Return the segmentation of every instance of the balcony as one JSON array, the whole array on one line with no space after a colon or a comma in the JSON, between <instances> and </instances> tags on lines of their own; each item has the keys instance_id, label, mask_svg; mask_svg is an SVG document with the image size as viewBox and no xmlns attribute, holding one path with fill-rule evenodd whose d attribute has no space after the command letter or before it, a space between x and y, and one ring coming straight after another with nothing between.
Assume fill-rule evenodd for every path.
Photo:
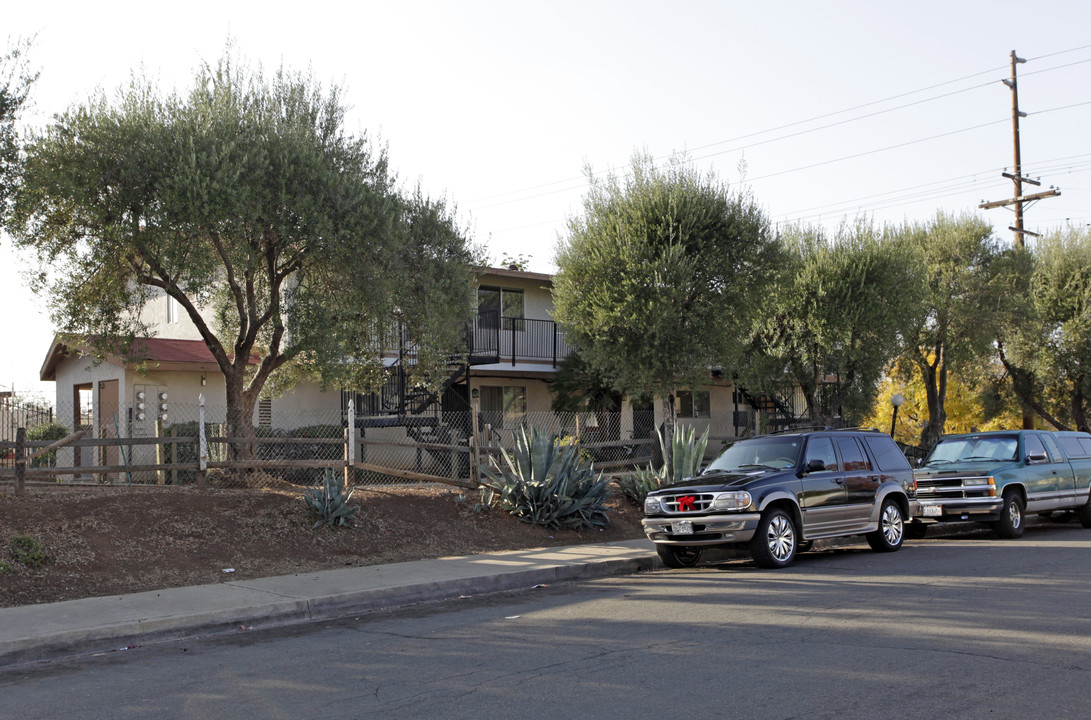
<instances>
[{"instance_id":1,"label":"balcony","mask_svg":"<svg viewBox=\"0 0 1091 720\"><path fill-rule=\"evenodd\" d=\"M511 317L502 317L496 312L483 312L476 316L470 325L468 341L470 363L474 365L506 363L510 361L513 367L518 362L549 362L554 369L571 351L564 338L564 332L551 320L541 320Z\"/></svg>"}]
</instances>

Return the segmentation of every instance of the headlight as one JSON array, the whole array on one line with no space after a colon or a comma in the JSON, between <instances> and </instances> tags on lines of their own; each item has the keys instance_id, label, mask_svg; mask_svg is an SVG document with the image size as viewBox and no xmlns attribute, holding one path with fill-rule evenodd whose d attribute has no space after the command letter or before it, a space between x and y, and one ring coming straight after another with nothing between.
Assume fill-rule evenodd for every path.
<instances>
[{"instance_id":1,"label":"headlight","mask_svg":"<svg viewBox=\"0 0 1091 720\"><path fill-rule=\"evenodd\" d=\"M747 492L743 491L727 492L717 494L714 498L711 507L712 510L741 510L749 507L752 501L751 495Z\"/></svg>"},{"instance_id":2,"label":"headlight","mask_svg":"<svg viewBox=\"0 0 1091 720\"><path fill-rule=\"evenodd\" d=\"M644 511L646 515L658 514L662 512L662 508L658 497L648 497L645 498Z\"/></svg>"},{"instance_id":3,"label":"headlight","mask_svg":"<svg viewBox=\"0 0 1091 720\"><path fill-rule=\"evenodd\" d=\"M977 486L992 485L996 481L991 477L979 477L975 478L964 478L962 481L963 486Z\"/></svg>"}]
</instances>

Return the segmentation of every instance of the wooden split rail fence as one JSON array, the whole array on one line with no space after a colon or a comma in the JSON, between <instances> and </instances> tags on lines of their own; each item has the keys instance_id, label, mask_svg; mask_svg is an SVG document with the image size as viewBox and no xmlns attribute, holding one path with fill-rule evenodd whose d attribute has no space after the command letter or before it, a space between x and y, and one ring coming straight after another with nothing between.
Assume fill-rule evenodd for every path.
<instances>
[{"instance_id":1,"label":"wooden split rail fence","mask_svg":"<svg viewBox=\"0 0 1091 720\"><path fill-rule=\"evenodd\" d=\"M307 438L281 437L206 437L203 413L195 436L129 437L87 437L87 431L79 431L57 441L27 441L25 428L17 428L15 441L0 442L0 452L13 451L12 466L0 468L0 482L13 482L17 496L24 493L27 481L47 481L69 476L75 484L88 484L78 478L93 476L117 476L122 483L141 485L178 484L181 472L194 479L199 489L207 488L207 472L214 469L273 470L309 469L342 469L346 482L354 481L354 469L412 481L445 484L468 489L477 489L477 468L479 463L500 451L493 433L488 429L470 434L469 445L397 441L354 437L354 419L350 402L348 416L349 422L341 437ZM357 445L365 448L380 446L450 454L450 473L445 475L432 474L358 460L355 455ZM259 459L254 449L263 445L281 445L342 446L342 457L322 459ZM84 448L95 449L89 453L108 462L100 464L73 464L65 466L41 463L40 458L65 448L71 448L75 459ZM581 443L579 448L591 452L616 448L631 452L634 447L651 444L651 440ZM209 444L242 447L233 460L213 460L209 454ZM634 467L638 462L631 457L595 463L596 469L617 471ZM132 462L135 447L155 447L155 462ZM192 461L180 462L179 448L185 448ZM469 477L464 477L459 470L464 467L469 468ZM133 482L133 474L141 476L138 482Z\"/></svg>"}]
</instances>

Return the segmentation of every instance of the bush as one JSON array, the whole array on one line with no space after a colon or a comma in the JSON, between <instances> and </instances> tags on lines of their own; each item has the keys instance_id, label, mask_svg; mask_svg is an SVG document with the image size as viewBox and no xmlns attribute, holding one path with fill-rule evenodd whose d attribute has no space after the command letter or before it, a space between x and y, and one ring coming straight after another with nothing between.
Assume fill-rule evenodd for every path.
<instances>
[{"instance_id":1,"label":"bush","mask_svg":"<svg viewBox=\"0 0 1091 720\"><path fill-rule=\"evenodd\" d=\"M31 536L25 535L21 535L14 537L11 544L15 557L16 561L28 567L38 567L44 564L46 560L46 555L43 545Z\"/></svg>"},{"instance_id":2,"label":"bush","mask_svg":"<svg viewBox=\"0 0 1091 720\"><path fill-rule=\"evenodd\" d=\"M26 435L27 441L44 441L51 442L65 438L70 434L70 430L63 424L56 422L52 422L29 429ZM56 449L31 461L31 467L56 467Z\"/></svg>"},{"instance_id":3,"label":"bush","mask_svg":"<svg viewBox=\"0 0 1091 720\"><path fill-rule=\"evenodd\" d=\"M494 505L513 514L522 521L555 529L566 528L575 530L606 526L610 523L605 504L608 493L608 483L601 475L595 476L591 463L580 457L578 449L572 445L561 445L556 435L541 432L532 427L529 434L524 426L515 436L515 446L511 454L501 449L502 460L490 456L489 464L480 466L482 501L485 505Z\"/></svg>"},{"instance_id":4,"label":"bush","mask_svg":"<svg viewBox=\"0 0 1091 720\"><path fill-rule=\"evenodd\" d=\"M340 477L331 469L326 469L322 485L304 490L304 497L305 503L309 510L320 519L313 526L316 528L323 524L330 526L346 526L354 514L359 510L358 506L349 506L348 502L354 493L354 488L346 488L344 479Z\"/></svg>"},{"instance_id":5,"label":"bush","mask_svg":"<svg viewBox=\"0 0 1091 720\"><path fill-rule=\"evenodd\" d=\"M13 567L10 563L6 561L0 560L0 575L4 575L9 574L13 571Z\"/></svg>"},{"instance_id":6,"label":"bush","mask_svg":"<svg viewBox=\"0 0 1091 720\"><path fill-rule=\"evenodd\" d=\"M617 483L624 497L636 504L642 506L648 493L661 487L679 482L699 474L707 445L708 430L698 437L693 427L677 427L672 440L672 467L668 473L665 463L657 470L651 465L618 479ZM665 457L665 444L661 433L657 429L660 445L661 457Z\"/></svg>"}]
</instances>

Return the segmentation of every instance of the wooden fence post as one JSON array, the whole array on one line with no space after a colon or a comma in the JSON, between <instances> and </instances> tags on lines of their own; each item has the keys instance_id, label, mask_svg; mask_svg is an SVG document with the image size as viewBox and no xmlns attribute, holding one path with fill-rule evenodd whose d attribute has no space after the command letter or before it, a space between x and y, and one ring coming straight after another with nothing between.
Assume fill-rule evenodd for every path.
<instances>
[{"instance_id":1,"label":"wooden fence post","mask_svg":"<svg viewBox=\"0 0 1091 720\"><path fill-rule=\"evenodd\" d=\"M179 464L178 446L177 442L170 443L171 451L172 464ZM178 471L176 467L170 470L171 484L176 486L178 483ZM171 427L168 435L172 438L177 437L177 428Z\"/></svg>"},{"instance_id":2,"label":"wooden fence post","mask_svg":"<svg viewBox=\"0 0 1091 720\"><path fill-rule=\"evenodd\" d=\"M165 460L166 446L162 444L157 444L155 448L156 464L161 465L165 464ZM155 438L162 439L164 435L163 428L163 423L162 419L157 417L155 421ZM166 485L166 470L160 469L156 471L158 485Z\"/></svg>"},{"instance_id":3,"label":"wooden fence post","mask_svg":"<svg viewBox=\"0 0 1091 720\"><path fill-rule=\"evenodd\" d=\"M354 400L350 397L347 404L345 438L345 457L344 482L346 489L351 485L355 472L355 415Z\"/></svg>"},{"instance_id":4,"label":"wooden fence post","mask_svg":"<svg viewBox=\"0 0 1091 720\"><path fill-rule=\"evenodd\" d=\"M470 459L470 478L475 487L480 486L478 467L480 448L480 439L478 431L478 422L480 401L479 398L473 398L471 410Z\"/></svg>"},{"instance_id":5,"label":"wooden fence post","mask_svg":"<svg viewBox=\"0 0 1091 720\"><path fill-rule=\"evenodd\" d=\"M26 450L25 446L26 438L26 429L20 426L16 431L14 456L15 470L15 495L20 496L25 494L25 458Z\"/></svg>"},{"instance_id":6,"label":"wooden fence post","mask_svg":"<svg viewBox=\"0 0 1091 720\"><path fill-rule=\"evenodd\" d=\"M207 489L208 447L205 432L205 402L204 393L199 394L198 433L199 468L197 474L197 481L198 489L203 491Z\"/></svg>"}]
</instances>

